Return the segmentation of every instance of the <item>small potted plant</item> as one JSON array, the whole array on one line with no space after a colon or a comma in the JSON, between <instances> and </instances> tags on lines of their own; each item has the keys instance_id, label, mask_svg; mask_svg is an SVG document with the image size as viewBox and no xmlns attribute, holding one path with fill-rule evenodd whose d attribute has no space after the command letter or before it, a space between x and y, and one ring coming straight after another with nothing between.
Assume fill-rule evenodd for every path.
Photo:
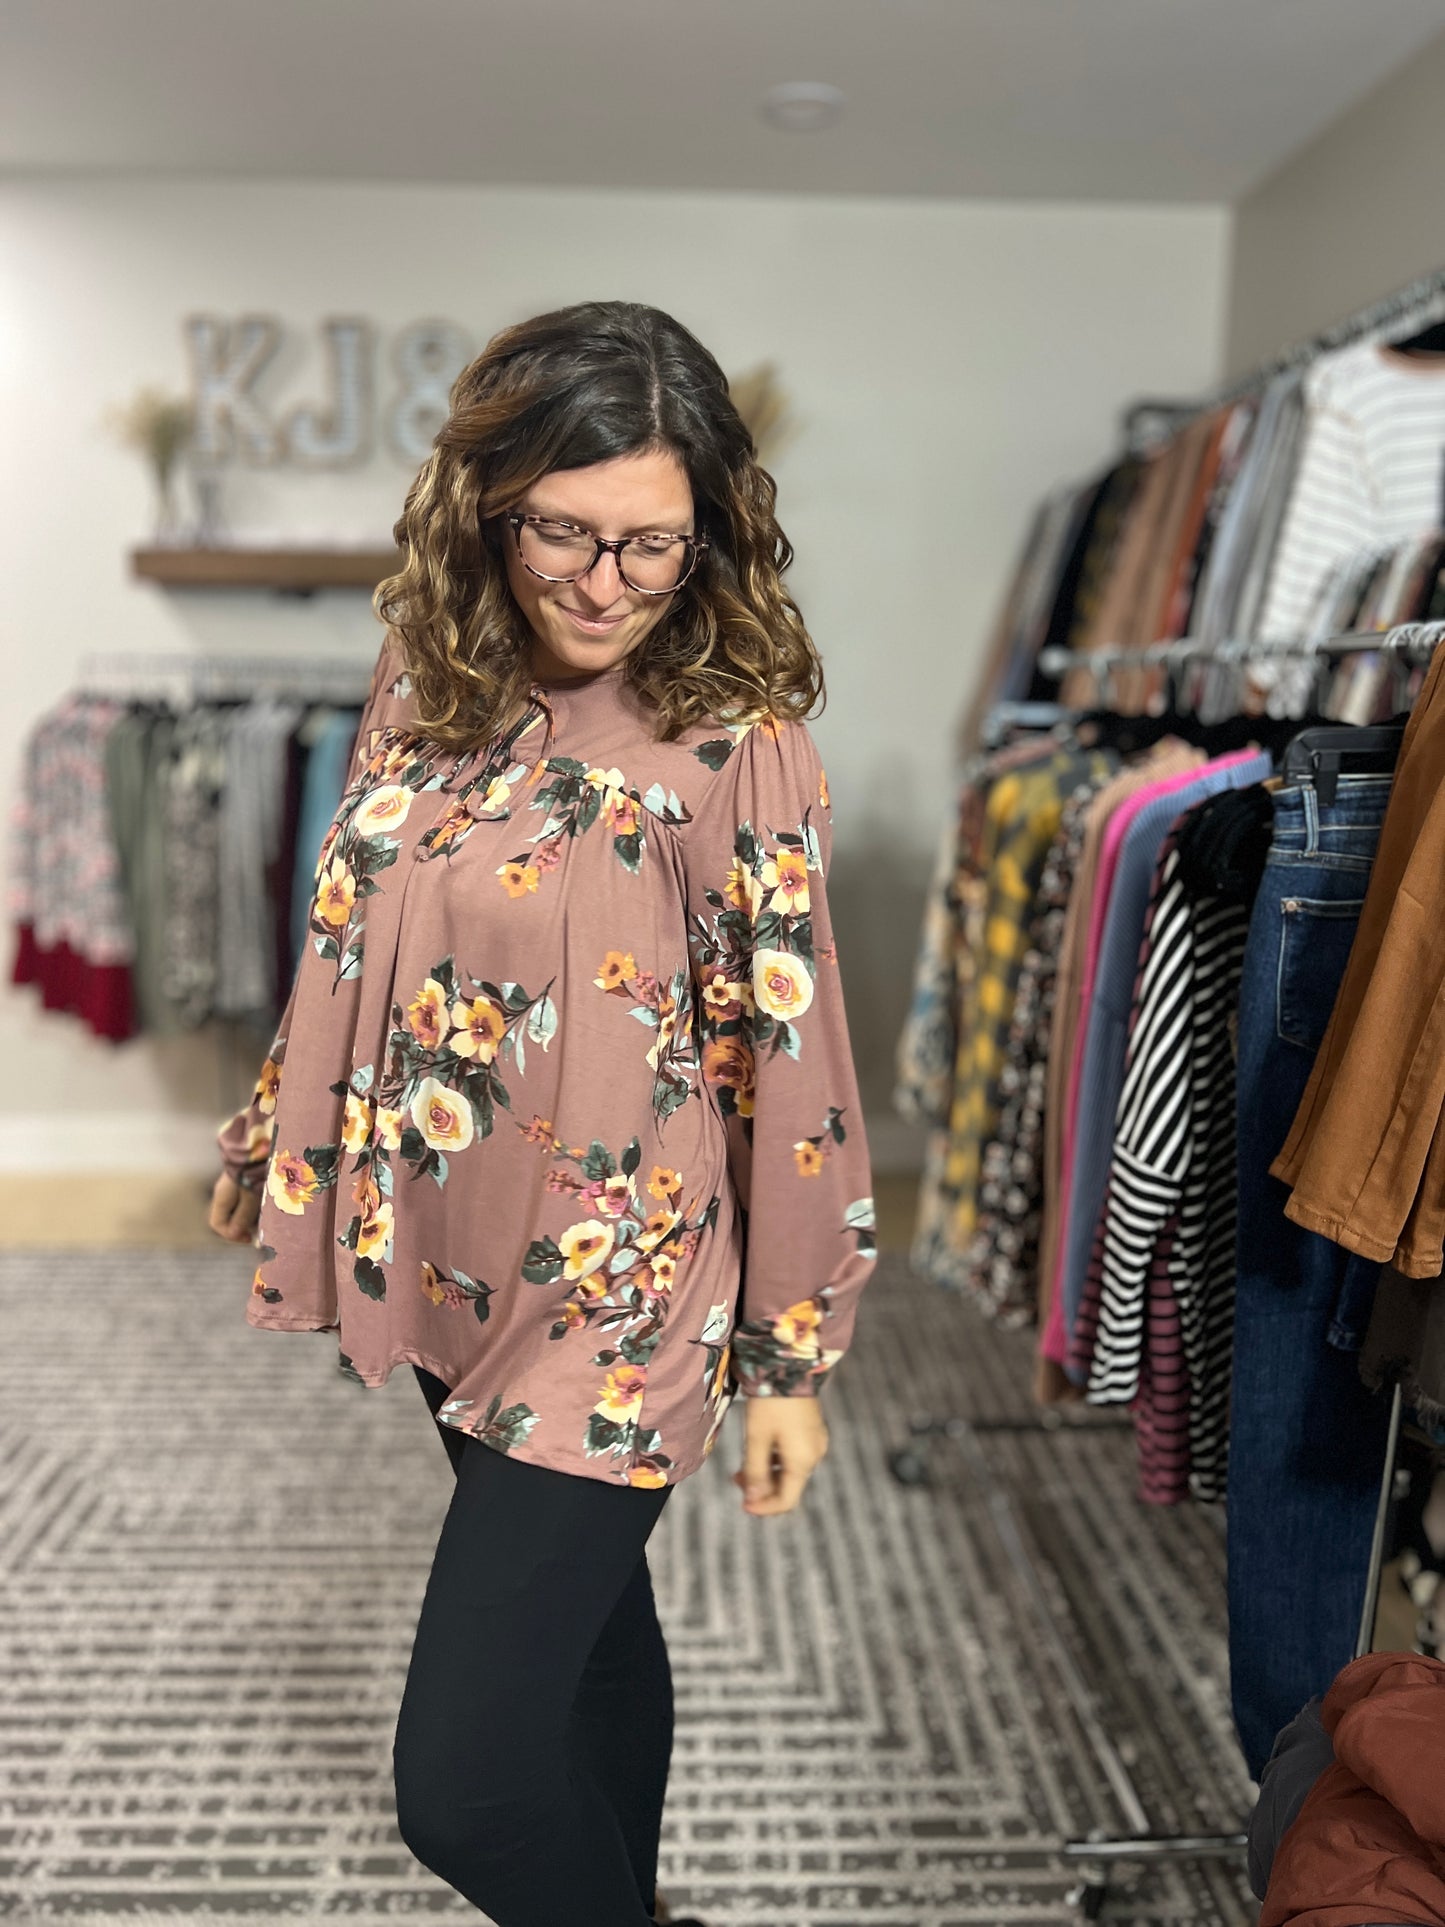
<instances>
[{"instance_id":1,"label":"small potted plant","mask_svg":"<svg viewBox=\"0 0 1445 1927\"><path fill-rule=\"evenodd\" d=\"M157 511L153 542L158 547L178 546L185 537L176 501L175 474L177 465L194 432L194 411L190 400L166 394L154 386L140 388L128 403L111 406L106 412L105 423L124 445L137 449L149 462L157 492Z\"/></svg>"}]
</instances>

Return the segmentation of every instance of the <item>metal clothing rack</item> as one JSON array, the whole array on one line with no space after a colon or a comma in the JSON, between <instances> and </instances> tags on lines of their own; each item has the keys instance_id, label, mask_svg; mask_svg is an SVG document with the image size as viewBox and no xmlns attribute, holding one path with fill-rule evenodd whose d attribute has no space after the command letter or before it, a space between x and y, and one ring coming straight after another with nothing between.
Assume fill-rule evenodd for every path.
<instances>
[{"instance_id":1,"label":"metal clothing rack","mask_svg":"<svg viewBox=\"0 0 1445 1927\"><path fill-rule=\"evenodd\" d=\"M133 652L91 652L81 656L75 676L80 692L116 700L157 700L187 703L272 696L355 707L365 701L374 664L342 654L312 656L174 651L163 653Z\"/></svg>"},{"instance_id":2,"label":"metal clothing rack","mask_svg":"<svg viewBox=\"0 0 1445 1927\"><path fill-rule=\"evenodd\" d=\"M1198 414L1239 402L1263 390L1274 379L1292 369L1301 368L1325 354L1373 339L1384 339L1408 325L1417 331L1445 317L1445 268L1434 270L1317 334L1294 343L1269 360L1197 401L1141 400L1127 409L1124 418L1125 437L1148 439L1146 431L1150 419L1175 429Z\"/></svg>"},{"instance_id":3,"label":"metal clothing rack","mask_svg":"<svg viewBox=\"0 0 1445 1927\"><path fill-rule=\"evenodd\" d=\"M1037 663L1044 676L1060 678L1076 667L1106 675L1114 669L1128 667L1182 668L1205 660L1223 666L1341 659L1353 655L1379 653L1397 660L1427 660L1445 636L1445 621L1404 623L1385 630L1345 631L1321 638L1271 644L1258 639L1209 642L1187 637L1136 648L1104 649L1082 652L1052 647L1041 652Z\"/></svg>"},{"instance_id":4,"label":"metal clothing rack","mask_svg":"<svg viewBox=\"0 0 1445 1927\"><path fill-rule=\"evenodd\" d=\"M923 1441L942 1436L958 1447L975 1484L984 1497L1006 1557L1023 1585L1039 1630L1055 1664L1068 1701L1130 1831L1114 1838L1099 1832L1062 1843L1064 1860L1080 1870L1080 1884L1073 1897L1085 1919L1099 1919L1108 1900L1111 1874L1118 1863L1240 1858L1249 1844L1245 1832L1164 1835L1151 1829L1139 1792L1101 1716L1096 1698L1062 1635L1040 1573L1006 1487L992 1467L982 1440L999 1432L1132 1430L1131 1421L1068 1420L1059 1410L1045 1409L1035 1418L972 1421L956 1416L922 1415L909 1422L913 1443L888 1453L889 1468L899 1483L916 1488L932 1483ZM1205 643L1188 637L1147 647L1089 652L1045 651L1039 662L1047 675L1062 674L1072 667L1181 666L1204 659L1216 662L1328 660L1375 651L1412 661L1427 659L1445 638L1445 622L1404 624L1387 631L1354 631L1271 649L1256 642ZM1402 1387L1397 1380L1394 1389L1364 1604L1354 1657L1371 1651L1395 1487L1403 1407Z\"/></svg>"}]
</instances>

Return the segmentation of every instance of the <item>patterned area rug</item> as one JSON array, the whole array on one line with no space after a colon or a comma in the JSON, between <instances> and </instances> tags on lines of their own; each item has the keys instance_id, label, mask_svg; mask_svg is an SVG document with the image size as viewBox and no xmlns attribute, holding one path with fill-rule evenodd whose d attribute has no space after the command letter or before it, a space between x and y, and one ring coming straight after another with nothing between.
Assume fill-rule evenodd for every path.
<instances>
[{"instance_id":1,"label":"patterned area rug","mask_svg":"<svg viewBox=\"0 0 1445 1927\"><path fill-rule=\"evenodd\" d=\"M1250 1791L1228 1728L1219 1522L1194 1509L1162 1514L1135 1505L1130 1436L1114 1428L1033 1429L1027 1397L1028 1347L886 1257L863 1302L856 1345L828 1393L832 1447L800 1511L771 1521L746 1518L728 1478L740 1455L741 1422L730 1418L716 1454L672 1499L648 1550L675 1666L678 1724L661 1878L675 1912L698 1912L714 1927L1045 1927L1077 1918L1063 1839L1128 1826L1066 1687L1072 1659L1156 1826L1187 1831L1236 1827ZM261 1334L242 1321L251 1254L214 1251L0 1256L0 1612L0 1914L14 1920L343 1919L363 1927L407 1917L481 1917L409 1855L395 1829L389 1750L413 1631L451 1480L443 1445L407 1366L386 1390L364 1390L337 1372L335 1335ZM1187 1922L1242 1927L1255 1913L1234 1863L1119 1868L1104 1918L1152 1927ZM931 1484L906 1488L888 1467L916 1412L974 1419L987 1478L955 1440L930 1445ZM1041 1599L1065 1635L1062 1659L1039 1625ZM1018 1551L1037 1562L1041 1595L1024 1583Z\"/></svg>"}]
</instances>

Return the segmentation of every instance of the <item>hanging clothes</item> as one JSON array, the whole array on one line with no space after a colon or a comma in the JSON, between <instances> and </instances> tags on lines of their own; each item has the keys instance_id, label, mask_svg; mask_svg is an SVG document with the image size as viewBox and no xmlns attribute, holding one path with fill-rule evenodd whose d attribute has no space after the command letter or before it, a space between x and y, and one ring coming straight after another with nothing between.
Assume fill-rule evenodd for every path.
<instances>
[{"instance_id":1,"label":"hanging clothes","mask_svg":"<svg viewBox=\"0 0 1445 1927\"><path fill-rule=\"evenodd\" d=\"M68 696L33 729L26 741L21 776L12 810L9 909L16 937L11 983L38 988L43 1009L74 1014L98 1037L121 1042L134 1033L135 1017L132 971L135 943L121 859L115 843L106 786L105 744L125 711L121 704Z\"/></svg>"},{"instance_id":2,"label":"hanging clothes","mask_svg":"<svg viewBox=\"0 0 1445 1927\"><path fill-rule=\"evenodd\" d=\"M1445 661L1445 648L1437 652L1401 743L1398 771L1343 983L1295 1121L1270 1170L1293 1191L1286 1208L1289 1219L1379 1263L1390 1263L1407 1277L1436 1277L1445 1266L1445 954L1440 937L1445 898Z\"/></svg>"}]
</instances>

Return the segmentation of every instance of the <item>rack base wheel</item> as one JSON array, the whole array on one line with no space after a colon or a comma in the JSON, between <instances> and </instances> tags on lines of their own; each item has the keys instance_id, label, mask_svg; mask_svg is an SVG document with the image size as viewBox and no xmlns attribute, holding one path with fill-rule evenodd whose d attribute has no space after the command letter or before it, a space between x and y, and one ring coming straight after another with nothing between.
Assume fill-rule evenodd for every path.
<instances>
[{"instance_id":1,"label":"rack base wheel","mask_svg":"<svg viewBox=\"0 0 1445 1927\"><path fill-rule=\"evenodd\" d=\"M922 1454L911 1448L904 1447L891 1452L888 1459L889 1468L896 1480L906 1486L923 1486L930 1483L929 1468Z\"/></svg>"},{"instance_id":2,"label":"rack base wheel","mask_svg":"<svg viewBox=\"0 0 1445 1927\"><path fill-rule=\"evenodd\" d=\"M1079 1909L1081 1918L1090 1921L1102 1918L1108 1897L1108 1886L1101 1882L1087 1882L1074 1890L1070 1897L1071 1903Z\"/></svg>"}]
</instances>

